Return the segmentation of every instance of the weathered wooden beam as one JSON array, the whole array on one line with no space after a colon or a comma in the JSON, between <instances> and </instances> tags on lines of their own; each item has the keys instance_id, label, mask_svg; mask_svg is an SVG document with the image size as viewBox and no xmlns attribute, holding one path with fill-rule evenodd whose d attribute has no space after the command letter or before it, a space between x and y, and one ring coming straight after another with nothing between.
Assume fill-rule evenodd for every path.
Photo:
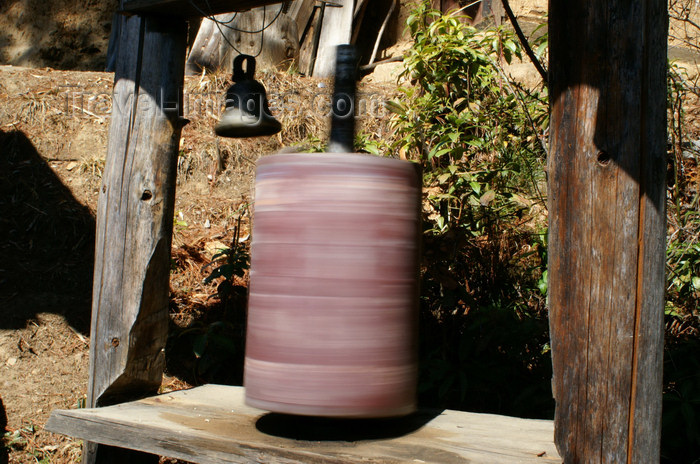
<instances>
[{"instance_id":1,"label":"weathered wooden beam","mask_svg":"<svg viewBox=\"0 0 700 464\"><path fill-rule=\"evenodd\" d=\"M565 463L630 463L659 462L662 374L665 225L665 168L666 164L665 87L667 14L665 0L550 0L549 15L551 119L551 146L549 164L549 298L556 407L555 441Z\"/></svg>"},{"instance_id":2,"label":"weathered wooden beam","mask_svg":"<svg viewBox=\"0 0 700 464\"><path fill-rule=\"evenodd\" d=\"M339 7L326 7L323 22L321 27L320 44L316 57L313 72L314 77L326 78L333 76L336 53L336 46L350 43L352 33L353 17L355 0L335 0L329 3L342 5Z\"/></svg>"},{"instance_id":3,"label":"weathered wooden beam","mask_svg":"<svg viewBox=\"0 0 700 464\"><path fill-rule=\"evenodd\" d=\"M103 408L54 411L45 428L50 431L127 448L131 448L203 464L241 463L246 464L269 463L292 464L386 464L407 463L444 464L485 463L492 464L533 464L562 463L552 442L553 430L551 421L454 411L422 410L404 418L371 420L345 420L295 416L268 413L245 405L243 387L207 385L189 390L168 393L150 398Z\"/></svg>"},{"instance_id":4,"label":"weathered wooden beam","mask_svg":"<svg viewBox=\"0 0 700 464\"><path fill-rule=\"evenodd\" d=\"M232 19L231 14L223 14L211 19L205 17L202 21L186 62L186 74L191 75L200 74L204 68L211 72L218 69L221 64L220 50L223 38L214 19L228 24Z\"/></svg>"},{"instance_id":5,"label":"weathered wooden beam","mask_svg":"<svg viewBox=\"0 0 700 464\"><path fill-rule=\"evenodd\" d=\"M314 9L315 0L292 0L288 14L292 18L297 22L297 29L299 32L299 36L304 31L310 19Z\"/></svg>"},{"instance_id":6,"label":"weathered wooden beam","mask_svg":"<svg viewBox=\"0 0 700 464\"><path fill-rule=\"evenodd\" d=\"M175 181L179 141L183 122L181 116L186 38L185 20L132 16L122 18L116 65L111 122L105 169L98 205L90 354L90 376L88 390L89 406L103 406L152 394L160 385L164 363L164 348L167 336L170 253L174 207ZM87 462L112 462L101 458L96 461L97 451L94 446L86 446Z\"/></svg>"},{"instance_id":7,"label":"weathered wooden beam","mask_svg":"<svg viewBox=\"0 0 700 464\"><path fill-rule=\"evenodd\" d=\"M245 11L254 8L277 3L282 3L282 0L168 0L124 0L122 11L128 13L144 14L144 13L173 16L188 17L205 17L225 13L240 11Z\"/></svg>"}]
</instances>

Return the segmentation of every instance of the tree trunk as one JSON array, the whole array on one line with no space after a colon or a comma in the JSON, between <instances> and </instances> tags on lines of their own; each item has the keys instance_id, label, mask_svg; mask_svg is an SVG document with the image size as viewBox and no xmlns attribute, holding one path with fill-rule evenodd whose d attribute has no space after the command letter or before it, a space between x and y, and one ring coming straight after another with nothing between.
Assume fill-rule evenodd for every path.
<instances>
[{"instance_id":1,"label":"tree trunk","mask_svg":"<svg viewBox=\"0 0 700 464\"><path fill-rule=\"evenodd\" d=\"M665 95L667 11L664 0L551 0L549 13L551 120L551 146L549 164L549 277L550 320L554 374L553 388L556 402L555 441L565 463L630 463L659 462L662 375L665 227L666 112Z\"/></svg>"}]
</instances>

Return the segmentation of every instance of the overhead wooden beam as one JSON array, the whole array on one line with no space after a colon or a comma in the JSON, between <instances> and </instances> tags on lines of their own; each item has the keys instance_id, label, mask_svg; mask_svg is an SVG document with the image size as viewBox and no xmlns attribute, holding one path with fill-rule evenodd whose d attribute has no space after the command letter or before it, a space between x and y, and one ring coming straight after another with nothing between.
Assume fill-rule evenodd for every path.
<instances>
[{"instance_id":1,"label":"overhead wooden beam","mask_svg":"<svg viewBox=\"0 0 700 464\"><path fill-rule=\"evenodd\" d=\"M254 8L277 3L282 3L282 0L124 0L122 11L128 13L134 13L138 14L151 13L173 16L190 17L200 17L211 16L224 13L244 11Z\"/></svg>"},{"instance_id":2,"label":"overhead wooden beam","mask_svg":"<svg viewBox=\"0 0 700 464\"><path fill-rule=\"evenodd\" d=\"M551 146L549 164L549 297L556 408L555 441L565 463L634 463L659 461L661 410L665 236L666 98L666 39L668 23L665 0L550 0L549 17L551 120Z\"/></svg>"},{"instance_id":3,"label":"overhead wooden beam","mask_svg":"<svg viewBox=\"0 0 700 464\"><path fill-rule=\"evenodd\" d=\"M165 360L163 351L167 337L170 257L178 147L183 121L181 117L186 39L186 21L153 17L122 17L116 64L113 103L105 170L98 204L95 265L93 291L88 402L91 407L109 405L155 393L160 384ZM87 445L85 463L127 462L124 457L117 457L117 451L101 452L95 447ZM128 458L131 464L139 461L135 458Z\"/></svg>"}]
</instances>

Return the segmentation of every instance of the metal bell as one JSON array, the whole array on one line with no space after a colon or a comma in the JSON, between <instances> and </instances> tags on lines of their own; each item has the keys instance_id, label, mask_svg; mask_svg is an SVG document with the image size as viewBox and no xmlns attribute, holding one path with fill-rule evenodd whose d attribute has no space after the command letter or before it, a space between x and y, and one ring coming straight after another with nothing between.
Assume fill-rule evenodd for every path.
<instances>
[{"instance_id":1,"label":"metal bell","mask_svg":"<svg viewBox=\"0 0 700 464\"><path fill-rule=\"evenodd\" d=\"M264 86L254 79L256 61L254 57L247 55L239 55L234 59L233 68L233 78L234 84L227 90L225 111L215 127L215 132L218 136L235 138L273 135L281 130L281 124L271 115ZM246 71L243 70L243 62L246 62Z\"/></svg>"}]
</instances>

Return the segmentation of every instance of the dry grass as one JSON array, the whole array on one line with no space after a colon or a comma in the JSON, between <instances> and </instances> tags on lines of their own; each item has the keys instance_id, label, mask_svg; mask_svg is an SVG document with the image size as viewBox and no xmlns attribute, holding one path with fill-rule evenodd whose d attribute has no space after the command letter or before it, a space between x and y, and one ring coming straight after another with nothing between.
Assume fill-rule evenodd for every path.
<instances>
[{"instance_id":1,"label":"dry grass","mask_svg":"<svg viewBox=\"0 0 700 464\"><path fill-rule=\"evenodd\" d=\"M23 278L9 296L25 295L38 303L55 288L65 293L80 288L80 318L88 321L92 239L86 231L94 229L94 215L103 169L109 123L95 104L110 105L111 75L103 73L74 73L58 71L10 69L0 74L0 125L4 128L7 154L1 176L12 195L1 197L17 208L7 210L0 222L12 230L27 230L36 234L21 242L6 244L18 259L37 257L28 271L32 277ZM195 322L205 324L219 312L215 283L204 285L203 280L212 270L211 258L218 248L229 245L241 214L242 237L249 235L249 217L244 211L251 203L256 160L290 146L299 151L322 150L330 126L326 108L333 83L284 72L267 72L258 76L268 90L272 112L283 124L283 132L271 137L237 140L216 138L213 131L230 75L214 74L186 78L186 92L207 94L213 100L188 118L192 121L183 130L179 156L171 280L171 318L175 326L186 327ZM38 351L39 356L25 353L12 368L13 376L29 379L25 393L1 391L7 413L9 463L36 463L73 464L79 461L81 442L45 432L42 427L51 408L76 406L85 396L87 363L87 321L78 330L83 341L72 331L77 346L52 345L50 349ZM357 131L375 138L389 133L386 117L359 112ZM57 393L57 387L32 374L27 361L49 363L51 367L39 369L56 381L59 367L74 375L60 378L64 388L80 393ZM377 107L395 91L392 85L360 85L360 97L368 95ZM164 376L163 391L190 387L181 377ZM80 373L65 363L80 353ZM42 294L34 297L26 290L40 280ZM12 337L25 335L10 330L7 346L21 346ZM51 387L54 396L45 398L35 393ZM39 321L40 326L58 328L54 322ZM71 309L72 300L68 303L55 303L61 307ZM239 279L234 283L240 288L247 283ZM49 258L60 251L62 258ZM85 93L74 98L72 91ZM40 417L35 414L37 409L44 409ZM59 398L65 403L53 404ZM33 405L44 400L44 406Z\"/></svg>"}]
</instances>

